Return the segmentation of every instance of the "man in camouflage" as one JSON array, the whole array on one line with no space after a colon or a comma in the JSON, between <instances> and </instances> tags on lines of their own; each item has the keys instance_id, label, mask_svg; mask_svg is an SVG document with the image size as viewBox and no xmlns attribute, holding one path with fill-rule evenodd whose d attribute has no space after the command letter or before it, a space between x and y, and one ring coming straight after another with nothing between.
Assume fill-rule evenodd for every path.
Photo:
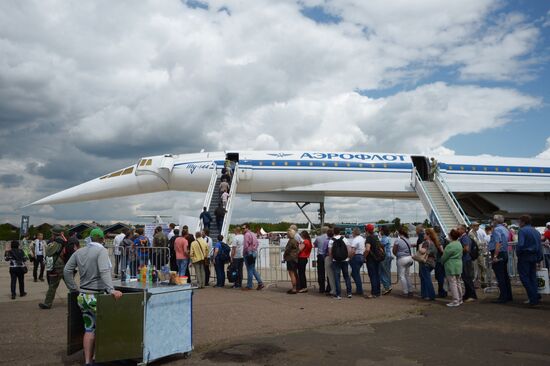
<instances>
[{"instance_id":1,"label":"man in camouflage","mask_svg":"<svg viewBox=\"0 0 550 366\"><path fill-rule=\"evenodd\" d=\"M52 229L52 235L50 243L47 245L45 254L46 258L46 265L48 288L44 302L39 304L39 309L51 309L57 288L58 288L60 282L63 278L63 272L66 261L68 242L64 235L63 228L56 224Z\"/></svg>"}]
</instances>

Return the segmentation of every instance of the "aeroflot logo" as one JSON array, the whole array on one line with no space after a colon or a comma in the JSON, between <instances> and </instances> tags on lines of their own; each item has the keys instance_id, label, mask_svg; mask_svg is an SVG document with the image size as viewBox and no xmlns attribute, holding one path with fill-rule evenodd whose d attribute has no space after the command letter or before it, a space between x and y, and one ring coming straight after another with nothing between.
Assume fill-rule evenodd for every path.
<instances>
[{"instance_id":1,"label":"aeroflot logo","mask_svg":"<svg viewBox=\"0 0 550 366\"><path fill-rule=\"evenodd\" d=\"M308 159L327 159L331 160L336 158L344 160L348 160L355 159L367 161L405 161L405 155L387 154L382 155L376 154L367 154L359 153L361 154L341 153L322 153L318 152L312 153L306 153L308 152L302 154L301 159L307 158Z\"/></svg>"}]
</instances>

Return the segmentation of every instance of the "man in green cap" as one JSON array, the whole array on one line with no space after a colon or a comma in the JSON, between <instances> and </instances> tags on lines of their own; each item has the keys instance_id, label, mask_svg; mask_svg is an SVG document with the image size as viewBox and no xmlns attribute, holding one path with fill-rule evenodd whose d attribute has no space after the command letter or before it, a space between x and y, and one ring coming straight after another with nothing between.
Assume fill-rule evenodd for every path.
<instances>
[{"instance_id":1,"label":"man in green cap","mask_svg":"<svg viewBox=\"0 0 550 366\"><path fill-rule=\"evenodd\" d=\"M83 345L86 365L92 365L95 345L95 329L97 309L97 295L102 294L111 294L115 299L119 299L122 295L121 291L114 290L111 274L112 265L110 261L107 249L103 246L104 238L104 234L101 229L95 228L90 233L91 241L85 247L78 250L75 253L68 261L64 269L64 279L70 291L79 293L77 301L82 313L84 324L85 332L83 340ZM75 269L79 271L80 277L80 285L78 286L74 280Z\"/></svg>"},{"instance_id":2,"label":"man in green cap","mask_svg":"<svg viewBox=\"0 0 550 366\"><path fill-rule=\"evenodd\" d=\"M48 288L44 302L39 304L39 309L51 309L56 291L63 276L63 271L67 258L69 255L67 247L68 247L68 242L64 235L63 228L59 225L54 225L51 230L52 234L50 243L47 245L45 253L46 259L46 265Z\"/></svg>"}]
</instances>

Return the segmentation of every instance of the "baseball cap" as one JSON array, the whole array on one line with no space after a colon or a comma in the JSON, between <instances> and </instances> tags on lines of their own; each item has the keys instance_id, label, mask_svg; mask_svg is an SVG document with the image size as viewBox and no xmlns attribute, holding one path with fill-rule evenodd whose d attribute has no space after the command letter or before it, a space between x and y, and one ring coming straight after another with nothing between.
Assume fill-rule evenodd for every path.
<instances>
[{"instance_id":1,"label":"baseball cap","mask_svg":"<svg viewBox=\"0 0 550 366\"><path fill-rule=\"evenodd\" d=\"M64 230L62 226L55 224L57 225L55 225L51 228L51 232L55 234L61 234Z\"/></svg>"},{"instance_id":2,"label":"baseball cap","mask_svg":"<svg viewBox=\"0 0 550 366\"><path fill-rule=\"evenodd\" d=\"M90 233L90 237L97 237L104 238L104 234L102 230L98 228L94 228Z\"/></svg>"},{"instance_id":3,"label":"baseball cap","mask_svg":"<svg viewBox=\"0 0 550 366\"><path fill-rule=\"evenodd\" d=\"M367 231L372 233L373 231L374 233L375 228L376 227L372 224L369 224L365 225L366 232Z\"/></svg>"}]
</instances>

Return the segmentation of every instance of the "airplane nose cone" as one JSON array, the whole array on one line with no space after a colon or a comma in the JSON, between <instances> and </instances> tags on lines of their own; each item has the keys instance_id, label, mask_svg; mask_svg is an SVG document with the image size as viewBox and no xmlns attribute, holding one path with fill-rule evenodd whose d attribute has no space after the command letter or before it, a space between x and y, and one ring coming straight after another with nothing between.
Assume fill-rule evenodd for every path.
<instances>
[{"instance_id":1,"label":"airplane nose cone","mask_svg":"<svg viewBox=\"0 0 550 366\"><path fill-rule=\"evenodd\" d=\"M43 198L34 202L29 205L60 204L104 199L125 196L163 191L169 188L164 180L155 175L137 175L133 174L133 169L129 168L98 178L89 181ZM129 172L124 174L127 170Z\"/></svg>"}]
</instances>

